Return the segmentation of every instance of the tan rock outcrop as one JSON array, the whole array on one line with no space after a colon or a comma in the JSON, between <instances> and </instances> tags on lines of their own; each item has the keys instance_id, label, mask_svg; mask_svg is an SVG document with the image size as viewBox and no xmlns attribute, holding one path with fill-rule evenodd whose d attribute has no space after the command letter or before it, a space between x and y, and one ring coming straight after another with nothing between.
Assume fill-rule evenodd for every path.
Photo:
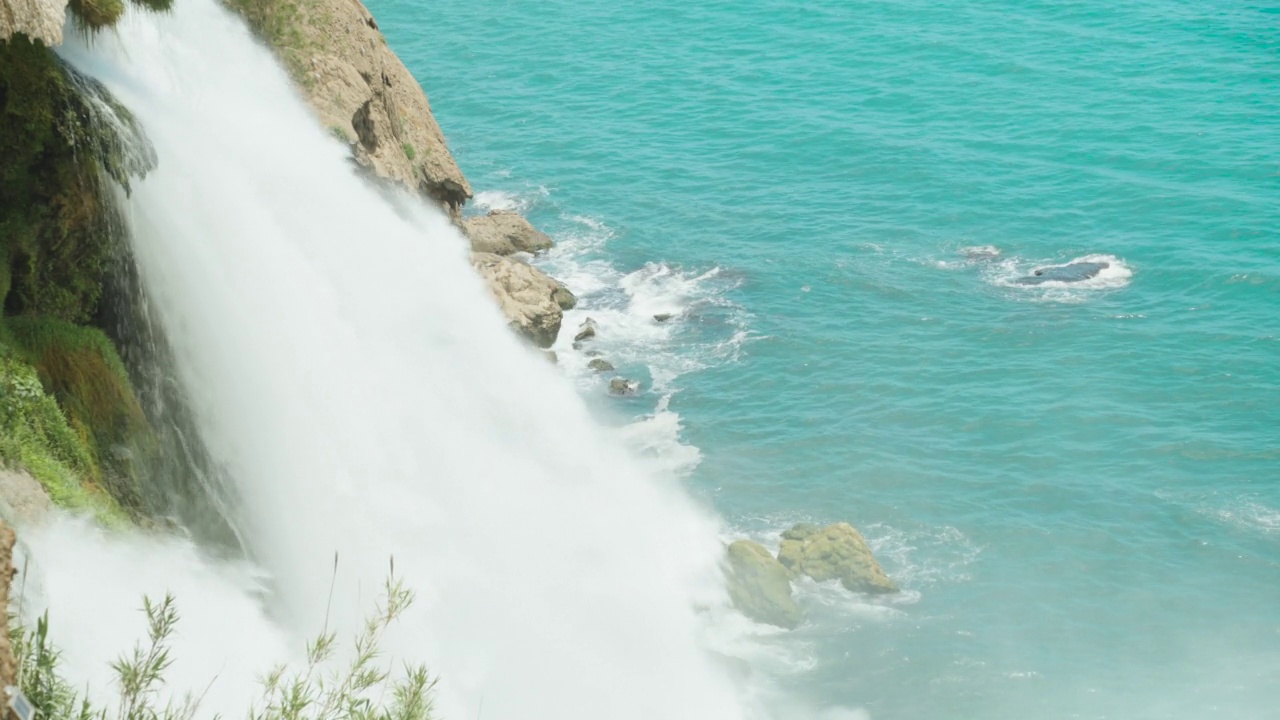
<instances>
[{"instance_id":1,"label":"tan rock outcrop","mask_svg":"<svg viewBox=\"0 0 1280 720\"><path fill-rule=\"evenodd\" d=\"M0 608L9 608L10 590L11 581L16 571L13 565L13 551L16 538L13 530L4 522L0 520ZM6 620L5 632L0 633L0 689L16 685L16 666ZM7 704L7 692L1 696Z\"/></svg>"},{"instance_id":2,"label":"tan rock outcrop","mask_svg":"<svg viewBox=\"0 0 1280 720\"><path fill-rule=\"evenodd\" d=\"M274 49L322 123L351 145L356 161L380 177L399 182L439 202L458 220L461 207L471 196L471 189L448 149L442 131L433 116L424 89L389 48L372 15L359 0L223 0L242 15L261 38Z\"/></svg>"},{"instance_id":3,"label":"tan rock outcrop","mask_svg":"<svg viewBox=\"0 0 1280 720\"><path fill-rule=\"evenodd\" d=\"M0 41L8 40L14 33L22 33L34 40L39 40L49 47L59 45L63 40L63 30L67 0L0 0Z\"/></svg>"},{"instance_id":4,"label":"tan rock outcrop","mask_svg":"<svg viewBox=\"0 0 1280 720\"><path fill-rule=\"evenodd\" d=\"M537 229L522 216L511 211L495 210L486 215L467 218L463 224L464 232L471 242L473 251L507 255L519 252L535 253L549 249L553 246L552 239Z\"/></svg>"},{"instance_id":5,"label":"tan rock outcrop","mask_svg":"<svg viewBox=\"0 0 1280 720\"><path fill-rule=\"evenodd\" d=\"M43 486L28 473L22 470L0 468L0 519L24 527L30 524L39 522L50 515L54 508L52 501Z\"/></svg>"},{"instance_id":6,"label":"tan rock outcrop","mask_svg":"<svg viewBox=\"0 0 1280 720\"><path fill-rule=\"evenodd\" d=\"M512 328L518 333L530 339L535 345L545 348L554 343L560 329L566 304L570 307L572 295L558 282L536 268L510 258L490 253L471 253L471 263L486 282Z\"/></svg>"},{"instance_id":7,"label":"tan rock outcrop","mask_svg":"<svg viewBox=\"0 0 1280 720\"><path fill-rule=\"evenodd\" d=\"M845 588L853 592L874 593L890 593L899 591L897 585L889 578L873 555L863 536L851 525L842 522L824 527L806 524L797 525L784 533L778 556L779 562L794 576L805 575L819 582L838 579Z\"/></svg>"},{"instance_id":8,"label":"tan rock outcrop","mask_svg":"<svg viewBox=\"0 0 1280 720\"><path fill-rule=\"evenodd\" d=\"M758 622L774 625L792 630L799 625L803 616L792 595L792 589L787 571L763 546L748 540L739 540L729 545L727 551L728 564L727 587L733 605L746 616Z\"/></svg>"}]
</instances>

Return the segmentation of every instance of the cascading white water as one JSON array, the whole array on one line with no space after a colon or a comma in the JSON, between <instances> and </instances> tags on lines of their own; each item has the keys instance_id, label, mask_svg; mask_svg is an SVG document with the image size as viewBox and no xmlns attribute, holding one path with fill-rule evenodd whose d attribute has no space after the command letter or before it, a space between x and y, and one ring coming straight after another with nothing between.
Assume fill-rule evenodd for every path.
<instances>
[{"instance_id":1,"label":"cascading white water","mask_svg":"<svg viewBox=\"0 0 1280 720\"><path fill-rule=\"evenodd\" d=\"M752 716L730 679L702 648L700 608L722 606L717 525L668 478L650 476L591 421L580 399L550 364L512 337L465 258L465 242L439 212L411 203L398 211L354 175L342 149L316 123L265 49L214 0L181 0L171 15L129 14L116 33L64 51L76 66L103 81L139 117L156 148L160 167L136 187L127 207L142 278L168 329L183 379L212 453L225 463L245 500L250 548L271 575L270 613L296 642L324 624L335 551L340 559L329 625L348 628L372 605L389 561L420 598L385 646L394 656L423 661L441 675L440 707L443 718L739 718ZM223 633L260 632L227 619ZM226 662L262 665L267 657L226 657Z\"/></svg>"}]
</instances>

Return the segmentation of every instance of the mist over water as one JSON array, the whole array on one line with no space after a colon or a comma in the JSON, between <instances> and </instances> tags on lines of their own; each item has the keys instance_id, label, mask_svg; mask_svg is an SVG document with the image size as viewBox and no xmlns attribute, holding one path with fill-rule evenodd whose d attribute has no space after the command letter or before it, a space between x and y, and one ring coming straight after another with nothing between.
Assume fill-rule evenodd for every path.
<instances>
[{"instance_id":1,"label":"mist over water","mask_svg":"<svg viewBox=\"0 0 1280 720\"><path fill-rule=\"evenodd\" d=\"M138 117L154 145L160 163L125 202L141 279L173 345L174 360L209 451L236 486L246 517L236 519L259 574L251 584L199 559L193 547L165 541L85 539L86 529L56 525L31 546L40 566L54 568L78 542L99 543L100 572L123 576L117 591L97 598L97 619L134 616L142 597L119 597L160 587L165 566L184 565L173 587L193 629L179 651L199 654L195 640L217 635L197 669L222 663L246 670L265 667L326 624L344 639L373 605L390 565L419 598L385 643L388 655L422 661L441 676L441 717L734 719L753 716L744 692L705 650L708 624L724 607L717 521L688 498L671 478L650 472L595 423L568 381L510 333L465 258L465 241L441 214L404 197L394 206L359 180L340 147L319 128L267 51L212 0L182 0L171 15L129 14L115 33L66 50L74 65L104 82ZM99 677L85 663L113 657L132 622L107 635L75 633L75 679ZM84 613L66 596L87 591L68 575L50 570L44 585L51 608ZM235 678L219 690L232 701L242 686Z\"/></svg>"}]
</instances>

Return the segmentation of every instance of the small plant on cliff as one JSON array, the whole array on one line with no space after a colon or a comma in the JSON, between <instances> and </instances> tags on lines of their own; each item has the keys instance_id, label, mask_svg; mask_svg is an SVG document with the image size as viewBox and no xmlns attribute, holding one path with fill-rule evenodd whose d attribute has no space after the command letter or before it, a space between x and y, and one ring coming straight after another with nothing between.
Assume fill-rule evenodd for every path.
<instances>
[{"instance_id":1,"label":"small plant on cliff","mask_svg":"<svg viewBox=\"0 0 1280 720\"><path fill-rule=\"evenodd\" d=\"M408 143L404 143L402 147L408 159L412 162L416 157L416 152L413 146Z\"/></svg>"},{"instance_id":2,"label":"small plant on cliff","mask_svg":"<svg viewBox=\"0 0 1280 720\"><path fill-rule=\"evenodd\" d=\"M337 634L326 630L307 645L307 663L304 671L291 673L282 665L263 678L264 697L247 712L247 720L432 720L433 697L436 680L422 665L405 665L402 677L392 680L392 668L378 663L380 642L389 626L412 604L413 594L392 573L385 582L383 599L355 639L353 659L342 668L328 668L337 650ZM18 685L43 718L74 720L191 720L199 708L201 698L188 694L179 702L158 706L158 694L165 684L164 676L172 661L169 643L179 619L174 598L167 595L159 604L145 598L143 608L148 620L148 641L112 664L121 700L114 713L93 706L87 698L81 698L59 672L60 653L49 641L47 612L31 630L11 622L11 638L18 667Z\"/></svg>"}]
</instances>

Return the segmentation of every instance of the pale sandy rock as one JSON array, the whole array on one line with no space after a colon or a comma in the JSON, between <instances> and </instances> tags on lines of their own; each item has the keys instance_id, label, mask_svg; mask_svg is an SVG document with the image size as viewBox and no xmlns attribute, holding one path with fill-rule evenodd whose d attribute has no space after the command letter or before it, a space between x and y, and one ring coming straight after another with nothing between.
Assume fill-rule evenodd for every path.
<instances>
[{"instance_id":1,"label":"pale sandy rock","mask_svg":"<svg viewBox=\"0 0 1280 720\"><path fill-rule=\"evenodd\" d=\"M792 589L787 570L762 546L749 540L739 540L729 545L727 551L728 562L727 587L731 601L738 610L755 621L790 629L799 625L802 619L802 612L792 596Z\"/></svg>"},{"instance_id":2,"label":"pale sandy rock","mask_svg":"<svg viewBox=\"0 0 1280 720\"><path fill-rule=\"evenodd\" d=\"M897 585L889 578L873 555L865 540L857 530L847 523L837 523L826 527L804 524L798 525L784 533L778 556L780 563L794 576L805 575L819 582L838 579L845 588L853 592L874 593L890 593L899 591Z\"/></svg>"},{"instance_id":3,"label":"pale sandy rock","mask_svg":"<svg viewBox=\"0 0 1280 720\"><path fill-rule=\"evenodd\" d=\"M275 50L324 126L350 143L357 162L380 177L399 182L439 202L457 221L461 207L471 196L471 189L448 149L442 132L433 116L424 90L389 47L370 12L357 0L223 0L243 15L261 38Z\"/></svg>"},{"instance_id":4,"label":"pale sandy rock","mask_svg":"<svg viewBox=\"0 0 1280 720\"><path fill-rule=\"evenodd\" d=\"M532 266L506 257L490 253L472 253L470 261L486 282L512 328L534 342L537 346L545 348L555 343L563 318L563 311L556 299L558 290L563 287L558 282Z\"/></svg>"},{"instance_id":5,"label":"pale sandy rock","mask_svg":"<svg viewBox=\"0 0 1280 720\"><path fill-rule=\"evenodd\" d=\"M54 506L43 486L28 473L21 470L0 468L0 517L10 523L21 526L41 521L52 513Z\"/></svg>"},{"instance_id":6,"label":"pale sandy rock","mask_svg":"<svg viewBox=\"0 0 1280 720\"><path fill-rule=\"evenodd\" d=\"M49 47L59 45L63 40L63 30L67 0L0 0L0 41L7 40L15 33L22 33L34 40L39 40Z\"/></svg>"},{"instance_id":7,"label":"pale sandy rock","mask_svg":"<svg viewBox=\"0 0 1280 720\"><path fill-rule=\"evenodd\" d=\"M510 211L497 210L486 215L467 218L463 224L464 231L471 242L473 251L508 255L518 252L534 253L550 249L553 245L552 239L537 229L522 216Z\"/></svg>"}]
</instances>

